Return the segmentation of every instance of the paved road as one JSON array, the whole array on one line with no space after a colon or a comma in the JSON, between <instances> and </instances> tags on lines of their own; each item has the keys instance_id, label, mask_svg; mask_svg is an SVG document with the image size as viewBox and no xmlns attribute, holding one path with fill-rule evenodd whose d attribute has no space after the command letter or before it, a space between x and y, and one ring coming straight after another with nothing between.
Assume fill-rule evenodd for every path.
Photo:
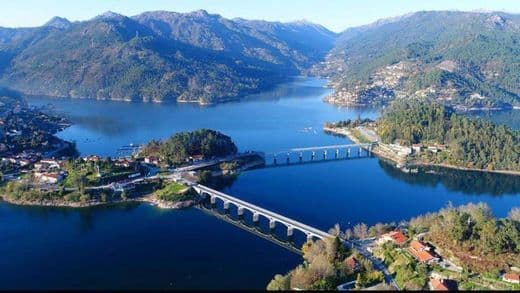
<instances>
[{"instance_id":1,"label":"paved road","mask_svg":"<svg viewBox=\"0 0 520 293\"><path fill-rule=\"evenodd\" d=\"M360 241L353 240L349 242L351 246L352 245L358 250L360 254L372 261L376 269L383 272L386 283L394 287L399 290L400 290L399 286L395 281L392 275L388 270L382 261L381 261L366 249L371 245L372 245L373 241L364 241L360 242Z\"/></svg>"}]
</instances>

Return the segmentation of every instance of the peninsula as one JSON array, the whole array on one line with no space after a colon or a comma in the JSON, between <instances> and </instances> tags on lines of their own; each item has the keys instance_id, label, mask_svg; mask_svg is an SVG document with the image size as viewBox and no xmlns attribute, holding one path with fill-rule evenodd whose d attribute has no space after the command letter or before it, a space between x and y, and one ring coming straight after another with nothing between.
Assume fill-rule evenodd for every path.
<instances>
[{"instance_id":1,"label":"peninsula","mask_svg":"<svg viewBox=\"0 0 520 293\"><path fill-rule=\"evenodd\" d=\"M402 99L394 101L377 121L366 120L344 121L326 124L324 130L330 133L347 136L355 142L374 143L373 152L380 156L393 161L400 167L407 171L416 166L436 166L466 170L471 170L520 175L520 164L519 157L520 133L503 125L495 125L487 121L475 119L471 119L455 113L452 108L426 100L418 98L414 99Z\"/></svg>"},{"instance_id":2,"label":"peninsula","mask_svg":"<svg viewBox=\"0 0 520 293\"><path fill-rule=\"evenodd\" d=\"M104 158L94 155L78 158L72 156L57 158L41 158L23 165L11 165L18 170L18 176L12 176L2 181L0 191L4 200L14 204L29 205L84 207L110 203L137 201L150 202L162 208L182 208L191 206L199 201L198 195L188 186L183 183L185 178L190 182L209 182L213 176L228 176L264 163L262 154L251 152L239 153L231 138L216 131L204 129L178 133L163 141L154 140L143 146L132 156L113 159L109 157Z\"/></svg>"}]
</instances>

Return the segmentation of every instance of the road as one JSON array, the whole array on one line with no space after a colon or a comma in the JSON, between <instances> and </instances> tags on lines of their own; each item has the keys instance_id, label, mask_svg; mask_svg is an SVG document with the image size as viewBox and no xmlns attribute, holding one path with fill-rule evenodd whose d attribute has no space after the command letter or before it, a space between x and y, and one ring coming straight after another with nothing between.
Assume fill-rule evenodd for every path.
<instances>
[{"instance_id":1,"label":"road","mask_svg":"<svg viewBox=\"0 0 520 293\"><path fill-rule=\"evenodd\" d=\"M368 251L368 247L369 247L373 244L373 240L360 240L358 241L354 240L348 241L355 249L359 251L359 253L368 259L371 260L375 268L380 271L384 273L385 282L398 290L400 290L398 285L392 275L388 270L382 261L377 258L371 253Z\"/></svg>"}]
</instances>

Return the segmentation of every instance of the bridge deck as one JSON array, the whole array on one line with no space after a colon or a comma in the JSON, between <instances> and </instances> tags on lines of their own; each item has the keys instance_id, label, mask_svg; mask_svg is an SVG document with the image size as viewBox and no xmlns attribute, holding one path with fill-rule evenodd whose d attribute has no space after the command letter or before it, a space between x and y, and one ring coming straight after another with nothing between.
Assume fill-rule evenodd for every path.
<instances>
[{"instance_id":1,"label":"bridge deck","mask_svg":"<svg viewBox=\"0 0 520 293\"><path fill-rule=\"evenodd\" d=\"M322 150L337 149L353 147L361 147L363 148L368 147L374 143L362 143L360 144L347 144L337 145L319 146L315 146L298 148L294 148L268 153L270 155L274 155L281 154L289 152L296 152L311 151Z\"/></svg>"},{"instance_id":2,"label":"bridge deck","mask_svg":"<svg viewBox=\"0 0 520 293\"><path fill-rule=\"evenodd\" d=\"M269 218L272 218L281 223L298 229L312 234L316 236L321 238L332 237L329 233L323 231L292 219L286 217L279 214L260 207L245 201L239 199L229 195L199 184L196 184L193 186L199 188L203 191L210 194L213 194L223 199L248 209L254 212L257 212Z\"/></svg>"}]
</instances>

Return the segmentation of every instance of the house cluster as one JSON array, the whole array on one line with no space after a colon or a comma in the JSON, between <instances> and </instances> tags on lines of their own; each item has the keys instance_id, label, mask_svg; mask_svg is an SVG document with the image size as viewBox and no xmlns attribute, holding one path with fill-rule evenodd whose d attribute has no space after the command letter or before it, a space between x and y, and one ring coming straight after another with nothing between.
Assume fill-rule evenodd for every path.
<instances>
[{"instance_id":1,"label":"house cluster","mask_svg":"<svg viewBox=\"0 0 520 293\"><path fill-rule=\"evenodd\" d=\"M432 264L436 263L440 261L440 257L435 253L433 247L419 240L413 239L407 248L407 250L414 258L420 262L427 264ZM391 232L381 235L376 243L380 245L386 242L391 242L398 246L402 247L407 243L408 239L406 235L401 231L391 231Z\"/></svg>"},{"instance_id":2,"label":"house cluster","mask_svg":"<svg viewBox=\"0 0 520 293\"><path fill-rule=\"evenodd\" d=\"M408 250L418 261L423 263L430 264L438 263L440 259L440 257L436 255L431 246L418 240L412 240L408 248Z\"/></svg>"},{"instance_id":3,"label":"house cluster","mask_svg":"<svg viewBox=\"0 0 520 293\"><path fill-rule=\"evenodd\" d=\"M413 144L411 148L411 151L416 154L426 151L433 153L436 153L447 150L447 146L443 144L439 144L425 145L420 143L418 144Z\"/></svg>"},{"instance_id":4,"label":"house cluster","mask_svg":"<svg viewBox=\"0 0 520 293\"><path fill-rule=\"evenodd\" d=\"M160 157L154 156L147 156L143 158L144 163L153 165L158 166L164 165L163 164L164 162L162 161ZM205 156L201 154L194 154L196 155L192 155L186 158L186 162L189 163L193 163L200 162L205 160Z\"/></svg>"},{"instance_id":5,"label":"house cluster","mask_svg":"<svg viewBox=\"0 0 520 293\"><path fill-rule=\"evenodd\" d=\"M392 231L382 235L377 239L376 244L381 245L389 241L397 246L404 248L406 247L406 251L409 253L418 261L425 264L431 265L439 263L442 258L434 252L434 248L430 245L417 239L412 239L407 247L406 246L409 240L407 236L401 231L397 230L398 231ZM440 275L432 273L430 278L429 285L430 290L441 291L457 290L457 282L454 280L447 279Z\"/></svg>"},{"instance_id":6,"label":"house cluster","mask_svg":"<svg viewBox=\"0 0 520 293\"><path fill-rule=\"evenodd\" d=\"M56 184L62 181L67 175L66 171L62 170L63 164L62 160L47 159L43 159L38 162L34 164L33 173L33 177L41 183Z\"/></svg>"},{"instance_id":7,"label":"house cluster","mask_svg":"<svg viewBox=\"0 0 520 293\"><path fill-rule=\"evenodd\" d=\"M36 162L41 158L41 154L33 151L25 151L16 155L3 157L2 160L1 158L2 163L7 163L15 165L21 167L25 167L31 164Z\"/></svg>"}]
</instances>

